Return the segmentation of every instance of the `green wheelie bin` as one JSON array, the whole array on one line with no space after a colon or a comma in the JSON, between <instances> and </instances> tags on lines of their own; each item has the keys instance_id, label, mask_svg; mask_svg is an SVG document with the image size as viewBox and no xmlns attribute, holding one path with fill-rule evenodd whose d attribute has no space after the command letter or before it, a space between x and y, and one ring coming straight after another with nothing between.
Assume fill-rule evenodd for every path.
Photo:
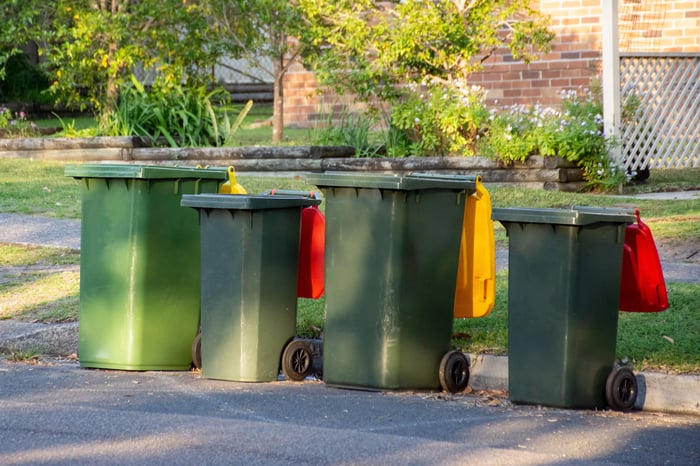
<instances>
[{"instance_id":1,"label":"green wheelie bin","mask_svg":"<svg viewBox=\"0 0 700 466\"><path fill-rule=\"evenodd\" d=\"M199 328L200 287L199 230L196 211L180 208L181 194L186 193L216 192L227 176L226 169L204 169L117 164L66 165L65 175L79 180L82 191L81 258L79 329L79 359L82 367L128 370L188 370L191 365L191 346Z\"/></svg>"},{"instance_id":2,"label":"green wheelie bin","mask_svg":"<svg viewBox=\"0 0 700 466\"><path fill-rule=\"evenodd\" d=\"M450 351L459 252L466 198L475 192L476 178L467 176L391 175L326 172L310 174L306 181L319 187L324 194L326 220L325 267L326 318L324 328L323 381L331 386L380 390L407 389L436 389L441 387L454 392L465 388L468 382L468 362L462 352Z\"/></svg>"},{"instance_id":3,"label":"green wheelie bin","mask_svg":"<svg viewBox=\"0 0 700 466\"><path fill-rule=\"evenodd\" d=\"M306 341L294 339L296 331L297 281L301 218L303 208L321 203L321 199L288 195L235 195L203 194L183 196L181 206L195 208L199 213L201 237L201 368L203 377L214 379L247 382L264 382L277 380L281 364L284 375L290 380L303 380L313 365L313 350Z\"/></svg>"},{"instance_id":4,"label":"green wheelie bin","mask_svg":"<svg viewBox=\"0 0 700 466\"><path fill-rule=\"evenodd\" d=\"M631 371L617 373L615 368L618 313L623 247L627 225L634 222L634 216L627 210L584 207L575 207L570 209L494 208L491 216L505 226L509 239L508 331L509 398L514 402L568 408L604 408L606 404L606 385L617 377L630 377Z\"/></svg>"}]
</instances>

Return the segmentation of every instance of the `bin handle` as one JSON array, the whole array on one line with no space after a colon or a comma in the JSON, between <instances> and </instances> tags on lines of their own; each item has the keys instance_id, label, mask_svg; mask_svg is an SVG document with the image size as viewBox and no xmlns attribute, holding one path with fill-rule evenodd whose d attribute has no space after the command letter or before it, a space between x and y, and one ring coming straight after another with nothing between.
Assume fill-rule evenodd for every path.
<instances>
[{"instance_id":1,"label":"bin handle","mask_svg":"<svg viewBox=\"0 0 700 466\"><path fill-rule=\"evenodd\" d=\"M273 188L267 192L267 194L274 195L283 195L296 196L307 197L311 199L320 200L321 196L319 192L311 190L312 191L295 190L291 190L279 189Z\"/></svg>"},{"instance_id":2,"label":"bin handle","mask_svg":"<svg viewBox=\"0 0 700 466\"><path fill-rule=\"evenodd\" d=\"M243 186L237 182L234 167L230 165L227 170L228 179L219 189L219 194L247 194L247 192Z\"/></svg>"}]
</instances>

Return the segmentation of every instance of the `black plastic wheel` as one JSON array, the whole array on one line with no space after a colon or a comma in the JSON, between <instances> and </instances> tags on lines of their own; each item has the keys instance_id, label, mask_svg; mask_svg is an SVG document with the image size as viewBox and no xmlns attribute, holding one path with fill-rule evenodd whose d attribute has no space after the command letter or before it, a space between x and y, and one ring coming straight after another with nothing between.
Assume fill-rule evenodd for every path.
<instances>
[{"instance_id":1,"label":"black plastic wheel","mask_svg":"<svg viewBox=\"0 0 700 466\"><path fill-rule=\"evenodd\" d=\"M451 393L456 393L462 391L467 387L469 380L469 363L467 357L460 351L450 351L444 355L441 361L439 371L439 377L440 383L443 389Z\"/></svg>"},{"instance_id":2,"label":"black plastic wheel","mask_svg":"<svg viewBox=\"0 0 700 466\"><path fill-rule=\"evenodd\" d=\"M626 367L615 367L609 375L606 381L606 399L610 407L615 410L622 411L629 411L634 407L637 395L637 380L632 370Z\"/></svg>"},{"instance_id":3,"label":"black plastic wheel","mask_svg":"<svg viewBox=\"0 0 700 466\"><path fill-rule=\"evenodd\" d=\"M282 357L282 371L286 379L294 381L301 381L305 379L312 369L313 361L313 355L309 344L301 340L292 340L285 348Z\"/></svg>"},{"instance_id":4,"label":"black plastic wheel","mask_svg":"<svg viewBox=\"0 0 700 466\"><path fill-rule=\"evenodd\" d=\"M201 355L201 332L199 332L193 341L192 346L192 362L195 368L200 369L202 364Z\"/></svg>"}]
</instances>

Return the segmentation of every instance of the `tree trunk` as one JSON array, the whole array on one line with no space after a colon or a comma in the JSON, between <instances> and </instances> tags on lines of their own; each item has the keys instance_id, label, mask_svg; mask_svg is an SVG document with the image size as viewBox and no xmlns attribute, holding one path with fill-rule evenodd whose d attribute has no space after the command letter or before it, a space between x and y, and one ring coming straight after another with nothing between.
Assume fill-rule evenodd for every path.
<instances>
[{"instance_id":1,"label":"tree trunk","mask_svg":"<svg viewBox=\"0 0 700 466\"><path fill-rule=\"evenodd\" d=\"M272 126L273 130L272 139L273 143L277 143L281 142L283 138L284 120L284 102L283 87L284 69L282 63L283 57L281 56L273 62L274 85L273 90L273 117Z\"/></svg>"},{"instance_id":2,"label":"tree trunk","mask_svg":"<svg viewBox=\"0 0 700 466\"><path fill-rule=\"evenodd\" d=\"M116 108L119 95L119 90L116 81L116 77L109 73L107 80L105 92L105 107L99 111L103 115L113 112ZM108 52L108 64L112 59L112 58L116 53L118 49L118 44L114 42L109 45Z\"/></svg>"}]
</instances>

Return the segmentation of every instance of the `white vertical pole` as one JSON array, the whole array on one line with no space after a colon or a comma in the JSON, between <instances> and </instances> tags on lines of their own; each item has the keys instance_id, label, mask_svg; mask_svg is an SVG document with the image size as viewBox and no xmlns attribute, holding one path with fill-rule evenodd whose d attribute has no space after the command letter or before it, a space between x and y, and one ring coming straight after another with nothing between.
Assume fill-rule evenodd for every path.
<instances>
[{"instance_id":1,"label":"white vertical pole","mask_svg":"<svg viewBox=\"0 0 700 466\"><path fill-rule=\"evenodd\" d=\"M618 0L601 0L602 17L602 80L604 131L607 136L616 138L619 143L620 133L620 115L621 111L620 94L620 71L618 25ZM616 145L612 152L613 159L622 164L620 145Z\"/></svg>"}]
</instances>

